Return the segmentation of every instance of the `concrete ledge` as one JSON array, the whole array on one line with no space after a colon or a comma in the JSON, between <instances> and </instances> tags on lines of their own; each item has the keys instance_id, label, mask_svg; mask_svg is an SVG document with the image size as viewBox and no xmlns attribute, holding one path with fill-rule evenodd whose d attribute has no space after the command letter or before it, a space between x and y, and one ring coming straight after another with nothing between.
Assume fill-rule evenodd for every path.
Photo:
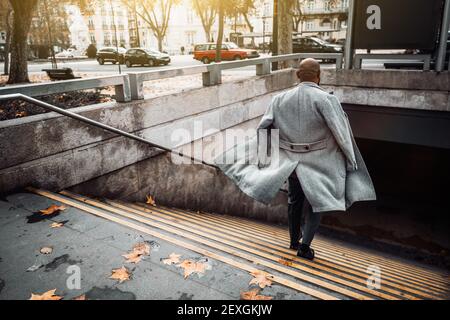
<instances>
[{"instance_id":1,"label":"concrete ledge","mask_svg":"<svg viewBox=\"0 0 450 320\"><path fill-rule=\"evenodd\" d=\"M324 89L329 92L333 92L336 97L342 102L340 103L368 106L377 106L425 110L438 111L450 111L450 91L444 91L410 90L391 89L369 88L346 86L337 86L323 85Z\"/></svg>"},{"instance_id":2,"label":"concrete ledge","mask_svg":"<svg viewBox=\"0 0 450 320\"><path fill-rule=\"evenodd\" d=\"M53 190L66 188L103 175L140 161L154 155L136 143L119 138L98 128L86 126L74 120L51 113L43 115L1 122L0 127L0 149L8 151L0 153L0 193L5 193L31 184ZM90 118L144 137L156 143L170 147L178 145L170 138L175 129L186 129L191 135L192 141L261 116L274 95L282 90L291 88L295 84L292 70L287 70L270 75L243 80L214 87L202 88L142 101L122 104L111 103L74 110ZM195 122L201 122L204 127L200 136L193 133Z\"/></svg>"},{"instance_id":3,"label":"concrete ledge","mask_svg":"<svg viewBox=\"0 0 450 320\"><path fill-rule=\"evenodd\" d=\"M450 92L450 72L442 72L440 73L432 72L397 70L341 70L323 69L321 79L322 85L335 86L347 86L365 88L394 89L419 90L443 91Z\"/></svg>"}]
</instances>

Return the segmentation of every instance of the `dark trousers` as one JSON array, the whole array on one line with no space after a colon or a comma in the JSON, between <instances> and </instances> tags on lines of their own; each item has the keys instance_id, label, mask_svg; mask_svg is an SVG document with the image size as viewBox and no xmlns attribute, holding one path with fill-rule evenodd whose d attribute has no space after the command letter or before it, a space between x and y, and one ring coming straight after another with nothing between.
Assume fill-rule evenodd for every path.
<instances>
[{"instance_id":1,"label":"dark trousers","mask_svg":"<svg viewBox=\"0 0 450 320\"><path fill-rule=\"evenodd\" d=\"M291 245L299 243L300 239L302 239L302 244L310 245L320 224L321 217L321 213L314 213L311 206L308 202L303 191L299 180L295 172L289 177L288 184L289 182L288 195L288 217L290 237Z\"/></svg>"}]
</instances>

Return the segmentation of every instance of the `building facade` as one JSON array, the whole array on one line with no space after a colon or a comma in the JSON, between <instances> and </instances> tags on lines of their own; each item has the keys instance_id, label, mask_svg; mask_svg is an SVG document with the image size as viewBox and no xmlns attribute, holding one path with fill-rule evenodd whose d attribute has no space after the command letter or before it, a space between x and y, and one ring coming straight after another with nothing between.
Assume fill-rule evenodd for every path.
<instances>
[{"instance_id":1,"label":"building facade","mask_svg":"<svg viewBox=\"0 0 450 320\"><path fill-rule=\"evenodd\" d=\"M347 30L349 0L339 0L334 3L328 0L304 0L302 6L302 19L299 30L296 31L305 36L316 36L328 41L333 42L345 39Z\"/></svg>"}]
</instances>

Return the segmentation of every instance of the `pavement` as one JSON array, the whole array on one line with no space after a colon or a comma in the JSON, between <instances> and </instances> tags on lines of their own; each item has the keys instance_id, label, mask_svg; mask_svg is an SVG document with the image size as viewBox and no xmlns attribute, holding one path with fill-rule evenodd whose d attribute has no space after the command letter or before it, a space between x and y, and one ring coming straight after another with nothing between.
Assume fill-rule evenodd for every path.
<instances>
[{"instance_id":1,"label":"pavement","mask_svg":"<svg viewBox=\"0 0 450 320\"><path fill-rule=\"evenodd\" d=\"M56 294L69 300L84 294L87 299L110 300L157 299L178 300L238 300L242 291L248 291L250 282L253 277L248 273L221 262L205 258L193 252L161 240L144 235L133 230L93 216L72 207L50 220L44 220L34 223L27 223L27 217L39 210L46 208L55 203L46 198L28 193L18 193L0 202L0 300L30 299L32 293L40 294L56 288ZM206 270L204 275L193 274L184 280L182 268L163 264L161 260L167 258L172 253L181 254L183 259L207 260L211 270ZM126 263L122 255L128 253L135 244L147 240L152 246L151 254L135 265ZM266 287L261 294L269 295L277 299L311 299L311 297L274 283L271 287ZM131 280L120 283L109 278L112 270L126 266L132 273ZM67 282L73 271L75 265L81 272L81 286L77 289L71 288ZM62 228L49 228L52 222L69 220ZM53 247L53 253L47 256L39 252L42 247ZM35 271L27 271L31 266L40 267Z\"/></svg>"}]
</instances>

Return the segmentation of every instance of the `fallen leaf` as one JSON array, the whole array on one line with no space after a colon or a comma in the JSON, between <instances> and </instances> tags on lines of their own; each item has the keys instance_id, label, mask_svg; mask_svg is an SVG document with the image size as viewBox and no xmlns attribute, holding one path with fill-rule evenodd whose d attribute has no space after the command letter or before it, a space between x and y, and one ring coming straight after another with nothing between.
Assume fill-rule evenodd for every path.
<instances>
[{"instance_id":1,"label":"fallen leaf","mask_svg":"<svg viewBox=\"0 0 450 320\"><path fill-rule=\"evenodd\" d=\"M40 249L40 253L43 254L51 254L53 252L53 248L51 247L43 247Z\"/></svg>"},{"instance_id":2,"label":"fallen leaf","mask_svg":"<svg viewBox=\"0 0 450 320\"><path fill-rule=\"evenodd\" d=\"M175 264L180 263L180 259L181 255L180 255L173 253L169 256L169 258L163 260L163 263L168 265L172 265Z\"/></svg>"},{"instance_id":3,"label":"fallen leaf","mask_svg":"<svg viewBox=\"0 0 450 320\"><path fill-rule=\"evenodd\" d=\"M254 277L250 282L250 285L254 284L259 285L260 288L264 288L267 286L271 286L272 282L272 281L269 279L273 277L266 272L259 270L249 273Z\"/></svg>"},{"instance_id":4,"label":"fallen leaf","mask_svg":"<svg viewBox=\"0 0 450 320\"><path fill-rule=\"evenodd\" d=\"M189 260L184 260L184 261L176 266L180 267L184 269L184 277L185 279L189 277L192 273L204 273L207 268L207 264L202 262L196 262Z\"/></svg>"},{"instance_id":5,"label":"fallen leaf","mask_svg":"<svg viewBox=\"0 0 450 320\"><path fill-rule=\"evenodd\" d=\"M133 248L133 252L137 253L141 255L149 255L150 253L150 246L148 243L144 242L136 244Z\"/></svg>"},{"instance_id":6,"label":"fallen leaf","mask_svg":"<svg viewBox=\"0 0 450 320\"><path fill-rule=\"evenodd\" d=\"M127 263L132 263L136 264L141 261L141 257L142 255L135 252L131 252L131 253L123 255L122 256L127 259L126 262Z\"/></svg>"},{"instance_id":7,"label":"fallen leaf","mask_svg":"<svg viewBox=\"0 0 450 320\"><path fill-rule=\"evenodd\" d=\"M156 203L152 196L148 195L150 196L147 196L147 200L146 203L152 206L156 206Z\"/></svg>"},{"instance_id":8,"label":"fallen leaf","mask_svg":"<svg viewBox=\"0 0 450 320\"><path fill-rule=\"evenodd\" d=\"M35 294L31 293L31 298L28 300L60 300L63 298L60 296L55 295L56 289L54 289L41 294L43 295Z\"/></svg>"},{"instance_id":9,"label":"fallen leaf","mask_svg":"<svg viewBox=\"0 0 450 320\"><path fill-rule=\"evenodd\" d=\"M149 244L145 242L143 242L135 245L130 253L123 255L122 256L127 259L126 262L128 263L132 263L136 264L140 262L142 258L142 256L149 255L151 250Z\"/></svg>"},{"instance_id":10,"label":"fallen leaf","mask_svg":"<svg viewBox=\"0 0 450 320\"><path fill-rule=\"evenodd\" d=\"M55 222L51 224L50 227L53 228L60 228L64 226L64 223L59 222Z\"/></svg>"},{"instance_id":11,"label":"fallen leaf","mask_svg":"<svg viewBox=\"0 0 450 320\"><path fill-rule=\"evenodd\" d=\"M120 281L118 282L120 283L130 280L130 274L127 268L123 267L118 269L113 269L112 272L111 276L108 278L112 279Z\"/></svg>"},{"instance_id":12,"label":"fallen leaf","mask_svg":"<svg viewBox=\"0 0 450 320\"><path fill-rule=\"evenodd\" d=\"M20 111L22 112L17 112L16 114L16 118L19 118L27 116L27 113L24 111Z\"/></svg>"},{"instance_id":13,"label":"fallen leaf","mask_svg":"<svg viewBox=\"0 0 450 320\"><path fill-rule=\"evenodd\" d=\"M293 263L294 262L283 259L279 259L278 262L283 265L288 266L289 266L289 267L293 265Z\"/></svg>"},{"instance_id":14,"label":"fallen leaf","mask_svg":"<svg viewBox=\"0 0 450 320\"><path fill-rule=\"evenodd\" d=\"M259 289L253 289L253 290L246 292L242 292L241 295L241 299L244 300L271 300L274 298L270 296L259 295Z\"/></svg>"},{"instance_id":15,"label":"fallen leaf","mask_svg":"<svg viewBox=\"0 0 450 320\"><path fill-rule=\"evenodd\" d=\"M67 209L65 206L52 205L48 208L43 210L40 210L40 213L43 215L50 215L58 211L63 211Z\"/></svg>"},{"instance_id":16,"label":"fallen leaf","mask_svg":"<svg viewBox=\"0 0 450 320\"><path fill-rule=\"evenodd\" d=\"M81 295L72 299L73 300L87 300L85 294Z\"/></svg>"}]
</instances>

